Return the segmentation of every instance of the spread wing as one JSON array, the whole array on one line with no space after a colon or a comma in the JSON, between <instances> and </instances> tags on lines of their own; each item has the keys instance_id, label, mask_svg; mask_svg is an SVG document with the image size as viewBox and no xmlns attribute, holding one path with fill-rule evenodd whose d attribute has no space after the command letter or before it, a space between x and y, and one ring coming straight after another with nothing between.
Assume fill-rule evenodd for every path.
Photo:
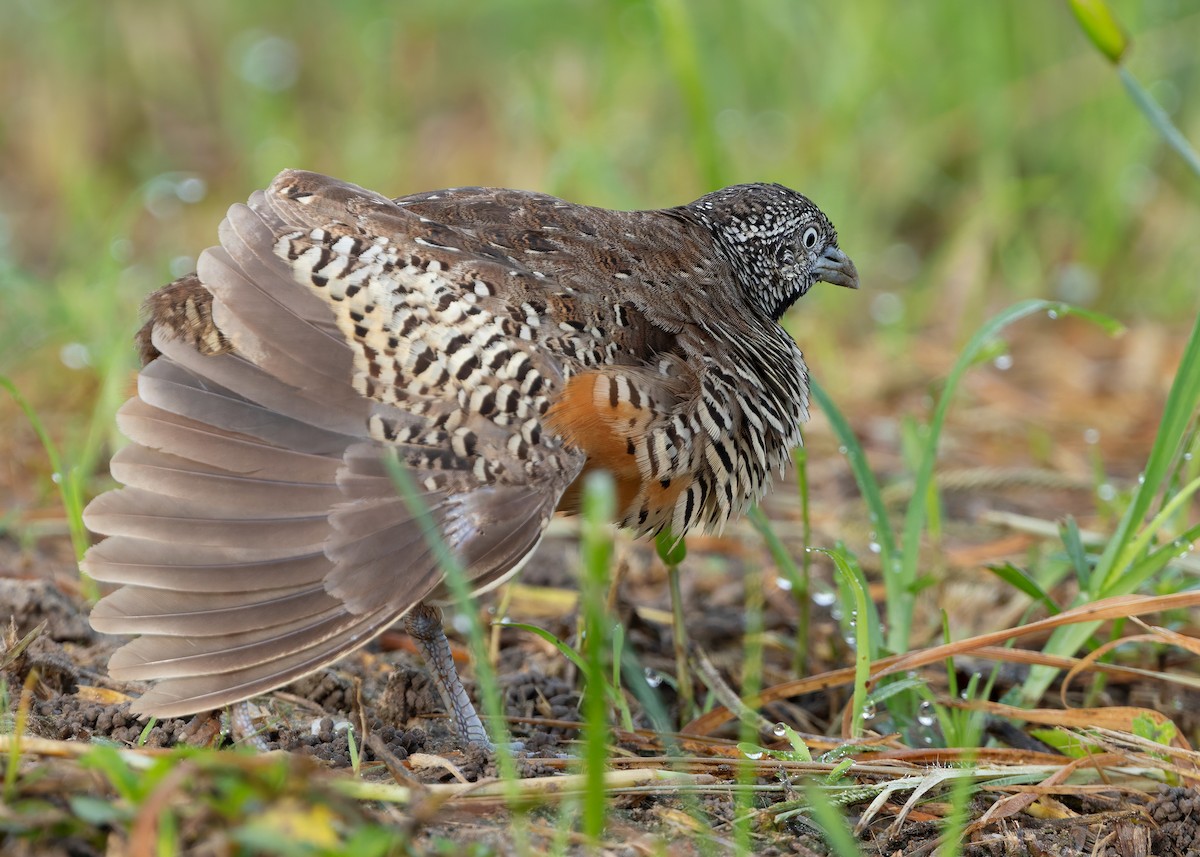
<instances>
[{"instance_id":1,"label":"spread wing","mask_svg":"<svg viewBox=\"0 0 1200 857\"><path fill-rule=\"evenodd\" d=\"M536 545L563 492L580 471L584 456L541 427L551 394L564 383L564 371L549 349L531 347L547 333L525 298L546 288L544 278L464 230L434 221L360 188L310 173L285 172L246 205L233 206L220 229L220 245L203 253L196 273L153 297L137 394L120 410L119 425L132 442L113 459L112 473L125 487L98 497L84 513L89 528L108 537L88 552L83 567L98 580L120 584L91 614L97 631L140 635L112 656L113 676L155 682L134 709L169 717L208 709L273 689L337 659L382 632L420 600L441 597L442 572L414 514L392 485L385 458L396 453L409 470L442 536L479 589L510 574Z\"/></svg>"}]
</instances>

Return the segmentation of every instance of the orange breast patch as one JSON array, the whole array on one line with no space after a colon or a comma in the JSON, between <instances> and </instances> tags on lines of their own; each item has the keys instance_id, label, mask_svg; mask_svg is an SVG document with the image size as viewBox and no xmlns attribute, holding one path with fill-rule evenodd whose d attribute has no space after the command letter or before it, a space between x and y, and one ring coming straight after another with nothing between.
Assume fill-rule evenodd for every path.
<instances>
[{"instance_id":1,"label":"orange breast patch","mask_svg":"<svg viewBox=\"0 0 1200 857\"><path fill-rule=\"evenodd\" d=\"M638 496L642 483L637 454L640 442L653 415L649 408L639 407L626 396L619 395L618 381L612 376L602 372L587 372L572 377L561 394L546 412L545 421L546 427L563 437L567 443L584 451L588 458L580 478L568 489L559 505L561 511L578 513L583 474L595 469L604 469L612 474L616 484L618 508L623 518Z\"/></svg>"}]
</instances>

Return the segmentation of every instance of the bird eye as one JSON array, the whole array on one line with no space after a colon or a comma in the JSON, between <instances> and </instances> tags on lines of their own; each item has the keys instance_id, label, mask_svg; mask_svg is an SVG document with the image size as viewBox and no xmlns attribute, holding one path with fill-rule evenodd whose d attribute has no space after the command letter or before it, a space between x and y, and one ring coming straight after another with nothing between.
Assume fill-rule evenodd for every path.
<instances>
[{"instance_id":1,"label":"bird eye","mask_svg":"<svg viewBox=\"0 0 1200 857\"><path fill-rule=\"evenodd\" d=\"M811 250L816 246L818 239L818 230L814 227L810 227L803 233L802 241L805 248Z\"/></svg>"}]
</instances>

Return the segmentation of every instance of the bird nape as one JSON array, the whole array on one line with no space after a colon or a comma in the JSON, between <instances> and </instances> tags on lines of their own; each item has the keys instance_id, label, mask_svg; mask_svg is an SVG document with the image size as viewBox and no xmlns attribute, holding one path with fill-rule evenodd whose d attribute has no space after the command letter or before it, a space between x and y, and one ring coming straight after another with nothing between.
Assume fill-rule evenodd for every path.
<instances>
[{"instance_id":1,"label":"bird nape","mask_svg":"<svg viewBox=\"0 0 1200 857\"><path fill-rule=\"evenodd\" d=\"M132 710L164 717L206 711L278 688L359 648L402 618L420 646L462 741L487 746L487 735L454 669L437 607L449 597L442 571L413 508L394 487L387 460L399 456L446 545L478 592L510 577L535 549L553 513L577 511L582 474L595 468L612 472L618 495L618 523L643 534L719 528L759 499L800 439L799 426L807 417L807 374L801 352L776 321L817 279L856 288L858 275L825 215L806 197L777 185L736 185L674 209L622 212L576 205L539 193L471 186L392 199L318 174L287 170L222 221L218 245L202 253L196 271L150 296L138 341L143 362L135 396L119 410L118 425L131 442L112 458L112 475L125 486L96 498L85 511L86 526L107 537L86 554L83 568L97 580L121 585L93 609L91 623L101 632L136 636L110 659L113 678L148 683Z\"/></svg>"}]
</instances>

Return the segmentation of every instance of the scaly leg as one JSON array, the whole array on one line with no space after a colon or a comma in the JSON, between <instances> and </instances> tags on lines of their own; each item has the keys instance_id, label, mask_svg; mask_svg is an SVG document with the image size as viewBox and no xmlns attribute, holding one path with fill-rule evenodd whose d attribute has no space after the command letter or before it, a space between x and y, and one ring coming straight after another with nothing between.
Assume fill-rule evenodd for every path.
<instances>
[{"instance_id":1,"label":"scaly leg","mask_svg":"<svg viewBox=\"0 0 1200 857\"><path fill-rule=\"evenodd\" d=\"M456 732L464 743L481 746L490 750L494 747L456 671L449 643L444 631L441 610L435 606L419 603L406 614L406 630L417 644L425 661L432 671L434 680L443 702L452 719Z\"/></svg>"}]
</instances>

